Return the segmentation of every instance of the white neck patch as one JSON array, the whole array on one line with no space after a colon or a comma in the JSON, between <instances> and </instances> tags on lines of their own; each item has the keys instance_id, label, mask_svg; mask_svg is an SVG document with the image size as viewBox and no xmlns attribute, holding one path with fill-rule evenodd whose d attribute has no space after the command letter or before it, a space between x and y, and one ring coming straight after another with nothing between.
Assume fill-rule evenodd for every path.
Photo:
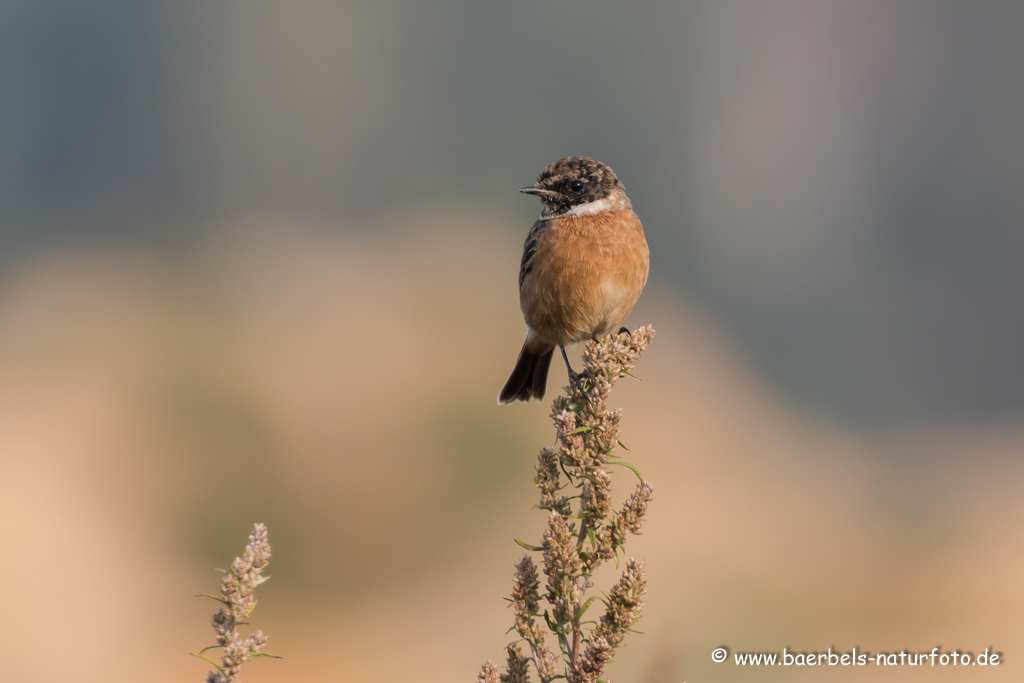
<instances>
[{"instance_id":1,"label":"white neck patch","mask_svg":"<svg viewBox=\"0 0 1024 683\"><path fill-rule=\"evenodd\" d=\"M610 196L601 199L572 207L564 213L553 215L548 213L546 207L541 211L541 218L549 218L563 216L574 216L578 217L597 214L608 213L622 208L622 200Z\"/></svg>"},{"instance_id":2,"label":"white neck patch","mask_svg":"<svg viewBox=\"0 0 1024 683\"><path fill-rule=\"evenodd\" d=\"M610 212L613 208L613 204L615 204L609 196L598 200L570 208L568 215L582 216Z\"/></svg>"}]
</instances>

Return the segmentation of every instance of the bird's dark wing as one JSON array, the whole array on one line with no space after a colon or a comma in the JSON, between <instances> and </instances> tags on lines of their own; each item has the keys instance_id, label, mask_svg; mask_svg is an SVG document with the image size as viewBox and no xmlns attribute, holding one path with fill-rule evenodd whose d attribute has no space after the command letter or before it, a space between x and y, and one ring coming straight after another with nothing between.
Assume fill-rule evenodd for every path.
<instances>
[{"instance_id":1,"label":"bird's dark wing","mask_svg":"<svg viewBox=\"0 0 1024 683\"><path fill-rule=\"evenodd\" d=\"M549 220L537 220L531 228L525 242L519 275L519 286L521 290L525 278L532 268L531 261L538 248L540 240L549 227Z\"/></svg>"}]
</instances>

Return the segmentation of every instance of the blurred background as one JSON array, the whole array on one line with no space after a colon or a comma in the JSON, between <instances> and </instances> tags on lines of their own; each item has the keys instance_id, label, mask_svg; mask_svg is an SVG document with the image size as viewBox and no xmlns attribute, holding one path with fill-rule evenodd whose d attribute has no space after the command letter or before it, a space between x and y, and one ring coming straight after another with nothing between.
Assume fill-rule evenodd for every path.
<instances>
[{"instance_id":1,"label":"blurred background","mask_svg":"<svg viewBox=\"0 0 1024 683\"><path fill-rule=\"evenodd\" d=\"M653 323L659 334L636 370L645 381L618 385L629 457L656 486L645 532L626 547L649 564L645 619L606 673L619 681L965 680L963 669L747 669L711 662L710 650L961 650L1002 652L1005 664L967 677L987 681L1021 680L1024 595L1024 191L1024 4L1004 2L778 0L425 2L0 1L0 679L15 681L204 680L208 665L187 655L213 642L211 593L255 521L267 523L275 555L254 621L283 659L249 664L244 680L473 681L484 659L502 660L512 616L505 607L519 539L538 540L544 524L531 480L537 450L553 441L546 405L496 407L494 397L516 358L524 332L515 285L523 239L540 206L515 191L562 155L592 155L616 169L644 223L652 250L652 279L628 324ZM616 475L621 497L633 487L629 473ZM566 380L555 364L548 395Z\"/></svg>"}]
</instances>

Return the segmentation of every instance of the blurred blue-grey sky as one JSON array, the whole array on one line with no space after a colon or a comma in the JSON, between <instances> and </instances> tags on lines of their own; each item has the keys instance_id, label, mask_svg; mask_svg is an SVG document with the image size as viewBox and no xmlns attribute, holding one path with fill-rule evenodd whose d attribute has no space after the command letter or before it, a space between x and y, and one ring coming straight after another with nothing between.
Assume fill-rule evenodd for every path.
<instances>
[{"instance_id":1,"label":"blurred blue-grey sky","mask_svg":"<svg viewBox=\"0 0 1024 683\"><path fill-rule=\"evenodd\" d=\"M174 249L194 243L221 217L262 212L314 216L351 228L396 210L456 205L514 219L524 234L538 207L516 192L552 160L571 153L597 157L617 170L644 222L652 249L652 282L688 296L727 329L760 371L799 404L847 424L880 427L906 422L1019 415L1024 405L1024 4L1014 2L745 0L633 3L599 1L437 2L166 2L40 0L0 4L0 268L40 250L110 241Z\"/></svg>"}]
</instances>

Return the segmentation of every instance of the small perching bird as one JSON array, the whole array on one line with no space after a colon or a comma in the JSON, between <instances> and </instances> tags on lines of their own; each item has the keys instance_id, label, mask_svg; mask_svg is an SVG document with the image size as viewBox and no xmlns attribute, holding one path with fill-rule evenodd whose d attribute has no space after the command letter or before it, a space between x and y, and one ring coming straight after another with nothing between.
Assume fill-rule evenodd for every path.
<instances>
[{"instance_id":1,"label":"small perching bird","mask_svg":"<svg viewBox=\"0 0 1024 683\"><path fill-rule=\"evenodd\" d=\"M589 157L566 157L551 164L538 176L537 183L519 191L541 197L542 212L526 238L519 276L520 304L529 330L515 367L498 396L498 404L543 399L552 355L556 346L560 349L572 382L577 380L565 352L565 345L592 339L619 328L639 298L648 277L649 253L643 228L620 181L609 167Z\"/></svg>"}]
</instances>

